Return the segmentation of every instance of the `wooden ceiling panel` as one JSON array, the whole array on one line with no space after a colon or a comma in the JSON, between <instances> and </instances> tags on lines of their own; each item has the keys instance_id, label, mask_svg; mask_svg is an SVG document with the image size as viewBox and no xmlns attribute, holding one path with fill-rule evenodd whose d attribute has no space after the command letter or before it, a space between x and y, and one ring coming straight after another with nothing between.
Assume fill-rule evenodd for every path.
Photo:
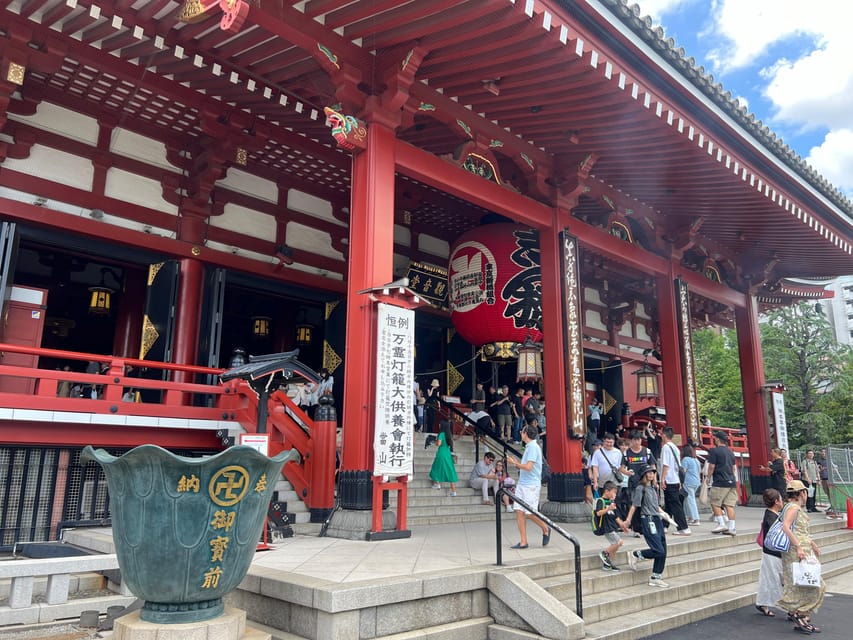
<instances>
[{"instance_id":1,"label":"wooden ceiling panel","mask_svg":"<svg viewBox=\"0 0 853 640\"><path fill-rule=\"evenodd\" d=\"M700 233L732 255L748 252L758 262L772 258L774 244L787 247L782 270L825 271L840 263L840 250L717 160L717 145L752 173L791 187L800 205L819 216L823 205L813 189L791 182L692 98L674 87L651 87L647 67L614 57L615 41L597 40L573 25L561 34L563 11L554 12L549 30L543 28L542 3L512 3L501 0L258 0L250 3L250 18L236 34L221 31L218 7L197 24L182 24L175 21L179 0L125 0L97 4L102 15L90 11L96 0L77 0L75 8L59 1L21 0L17 15L2 7L2 19L32 29L39 41L65 33L69 53L58 72L47 75L28 70L27 83L37 86L46 100L116 117L129 127L187 140L200 136L199 106L219 99L264 119L272 132L266 148L250 153L250 164L271 179L279 177L341 199L349 182L349 157L335 150L321 108L335 102L338 83L318 63L316 45L328 46L335 64L351 63L364 79L359 89L374 96L383 93L386 66L417 45L427 52L416 71L410 100L436 103L438 112L399 132L400 139L435 154L450 154L468 137L452 123L461 118L484 140L501 136L517 143L506 155L516 157L528 145L537 155L537 167L569 163L567 171L592 153L598 156L591 175L638 203L644 203L665 227L679 227L701 214L705 219ZM422 185L417 224L435 224L455 235L480 215ZM699 142L698 117L711 129L715 145L711 155ZM693 140L665 121L670 113L696 128ZM43 12L41 25L26 18ZM494 81L497 94L488 90L483 81ZM790 243L791 234L804 236L802 242Z\"/></svg>"}]
</instances>

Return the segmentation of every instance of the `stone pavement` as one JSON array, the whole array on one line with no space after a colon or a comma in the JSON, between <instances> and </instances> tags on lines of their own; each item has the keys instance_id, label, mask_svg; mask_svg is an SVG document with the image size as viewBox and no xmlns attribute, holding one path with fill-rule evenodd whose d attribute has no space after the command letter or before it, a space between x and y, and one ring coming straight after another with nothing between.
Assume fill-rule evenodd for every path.
<instances>
[{"instance_id":1,"label":"stone pavement","mask_svg":"<svg viewBox=\"0 0 853 640\"><path fill-rule=\"evenodd\" d=\"M416 526L410 539L370 542L301 536L276 541L271 550L256 554L253 565L290 571L303 576L339 583L404 576L428 572L478 566L494 566L496 561L496 539L494 519L486 521ZM514 520L502 519L502 553L504 566L559 556L572 557L573 545L555 532L548 547L542 549L540 529L528 521L529 549L512 551L509 547L518 541L518 531ZM588 522L564 523L559 525L579 540L582 556L594 555L604 548L603 539L593 534ZM757 533L764 508L738 507L736 512L738 533ZM669 546L688 544L694 539L711 537L712 523L708 521L709 514L703 514L701 526L693 527L693 535L689 537L667 536ZM645 547L643 538L626 537L624 549ZM814 514L819 518L824 518L823 514Z\"/></svg>"}]
</instances>

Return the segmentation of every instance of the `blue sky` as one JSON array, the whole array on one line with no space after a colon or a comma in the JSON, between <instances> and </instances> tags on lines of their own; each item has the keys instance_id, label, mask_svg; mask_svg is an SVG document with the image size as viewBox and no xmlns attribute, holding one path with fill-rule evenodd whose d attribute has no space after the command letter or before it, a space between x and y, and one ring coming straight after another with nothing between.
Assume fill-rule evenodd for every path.
<instances>
[{"instance_id":1,"label":"blue sky","mask_svg":"<svg viewBox=\"0 0 853 640\"><path fill-rule=\"evenodd\" d=\"M853 198L853 22L853 0L660 0L640 0L641 15L649 15L680 47L729 91L801 157L849 197Z\"/></svg>"}]
</instances>

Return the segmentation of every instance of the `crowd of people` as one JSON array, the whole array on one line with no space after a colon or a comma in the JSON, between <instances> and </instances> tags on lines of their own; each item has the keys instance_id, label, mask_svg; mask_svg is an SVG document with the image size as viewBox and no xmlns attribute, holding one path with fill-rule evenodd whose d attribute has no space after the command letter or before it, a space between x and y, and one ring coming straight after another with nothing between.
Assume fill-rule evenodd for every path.
<instances>
[{"instance_id":1,"label":"crowd of people","mask_svg":"<svg viewBox=\"0 0 853 640\"><path fill-rule=\"evenodd\" d=\"M647 585L658 588L670 587L663 579L667 560L667 536L690 536L700 524L699 502L710 507L713 526L707 530L711 535L737 536L736 509L741 497L740 479L735 455L729 445L729 434L725 429L712 432L714 446L706 450L693 441L678 447L673 428L651 425L633 431L618 441L614 433L598 432L604 411L595 412L597 399L590 406L590 433L596 436L584 456L584 475L594 532L605 540L599 555L604 572L619 572L615 558L627 535L644 539L645 545L627 554L629 568L640 571L642 561L652 561ZM771 485L762 495L766 509L761 527L764 535L778 519L791 543L787 552L763 548L755 607L763 615L775 618L774 608L781 609L799 632L819 633L811 618L822 603L825 587L804 587L793 582L794 563L819 559L820 551L809 532L809 514L815 512L818 486L829 496L826 452L819 460L810 449L797 467L783 449L774 448L760 469L768 471ZM470 471L467 485L479 494L483 505L495 507L495 497L502 494L502 508L515 513L519 539L511 548L517 550L529 549L528 520L541 530L543 548L549 544L552 530L537 514L545 463L537 420L540 407L538 395L521 387L511 396L508 387L486 390L478 383L469 418L504 441L523 444L523 457L509 455L501 460L489 449ZM436 444L437 448L430 476L436 489L450 482L449 496L456 496L458 479L452 455L453 437L449 422L442 422ZM521 503L498 491L502 488L512 492ZM517 481L507 472L517 471ZM831 504L826 514L833 515Z\"/></svg>"}]
</instances>

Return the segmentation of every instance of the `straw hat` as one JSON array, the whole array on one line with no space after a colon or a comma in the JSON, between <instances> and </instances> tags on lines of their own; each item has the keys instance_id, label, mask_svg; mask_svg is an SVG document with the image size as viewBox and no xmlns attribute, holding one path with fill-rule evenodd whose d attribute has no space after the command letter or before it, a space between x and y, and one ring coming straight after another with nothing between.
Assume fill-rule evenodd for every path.
<instances>
[{"instance_id":1,"label":"straw hat","mask_svg":"<svg viewBox=\"0 0 853 640\"><path fill-rule=\"evenodd\" d=\"M431 384L430 382L430 387L434 388L440 386L439 380L437 379L432 379Z\"/></svg>"}]
</instances>

